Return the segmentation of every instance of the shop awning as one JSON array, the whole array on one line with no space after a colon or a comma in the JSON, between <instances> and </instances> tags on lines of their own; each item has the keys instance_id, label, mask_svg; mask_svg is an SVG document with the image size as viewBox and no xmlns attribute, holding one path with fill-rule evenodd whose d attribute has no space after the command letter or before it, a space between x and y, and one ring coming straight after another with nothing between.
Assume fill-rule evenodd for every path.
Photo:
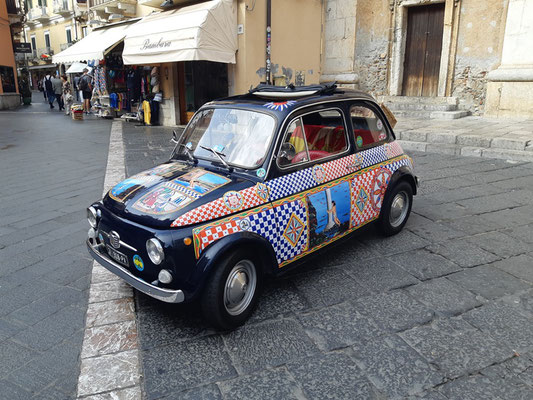
<instances>
[{"instance_id":1,"label":"shop awning","mask_svg":"<svg viewBox=\"0 0 533 400\"><path fill-rule=\"evenodd\" d=\"M122 24L101 28L92 32L87 36L65 50L53 56L53 63L68 63L93 60L100 60L104 59L105 54L117 44L124 39L126 30L132 26L131 24Z\"/></svg>"},{"instance_id":2,"label":"shop awning","mask_svg":"<svg viewBox=\"0 0 533 400\"><path fill-rule=\"evenodd\" d=\"M124 64L150 65L158 63L169 62L203 60L226 63L235 63L235 55L237 48L237 27L236 6L234 0L213 0L208 2L150 15L131 26L126 33L124 41L123 60Z\"/></svg>"},{"instance_id":3,"label":"shop awning","mask_svg":"<svg viewBox=\"0 0 533 400\"><path fill-rule=\"evenodd\" d=\"M91 72L92 68L89 66L87 64L78 62L74 62L66 71L66 73L70 74L71 73L79 73L83 72L84 69L88 69L88 72Z\"/></svg>"}]
</instances>

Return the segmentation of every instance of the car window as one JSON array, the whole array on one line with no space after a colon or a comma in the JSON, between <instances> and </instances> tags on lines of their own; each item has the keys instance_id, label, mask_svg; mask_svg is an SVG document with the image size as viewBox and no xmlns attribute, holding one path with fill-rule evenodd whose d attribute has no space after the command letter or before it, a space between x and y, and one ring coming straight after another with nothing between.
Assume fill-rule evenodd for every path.
<instances>
[{"instance_id":1,"label":"car window","mask_svg":"<svg viewBox=\"0 0 533 400\"><path fill-rule=\"evenodd\" d=\"M309 161L314 161L344 152L348 148L342 113L338 110L325 110L306 114L294 120L289 124L278 158L278 162L281 167L302 164Z\"/></svg>"},{"instance_id":2,"label":"car window","mask_svg":"<svg viewBox=\"0 0 533 400\"><path fill-rule=\"evenodd\" d=\"M350 107L350 113L354 131L354 136L356 144L359 149L370 147L378 143L383 142L387 139L388 135L387 134L386 128L382 120L376 115L374 111L367 107L358 105Z\"/></svg>"}]
</instances>

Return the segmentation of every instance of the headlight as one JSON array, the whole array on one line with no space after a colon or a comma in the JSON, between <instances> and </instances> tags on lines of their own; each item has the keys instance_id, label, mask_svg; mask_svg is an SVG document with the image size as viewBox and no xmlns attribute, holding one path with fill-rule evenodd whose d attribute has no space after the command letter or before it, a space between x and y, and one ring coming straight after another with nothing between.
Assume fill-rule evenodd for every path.
<instances>
[{"instance_id":1,"label":"headlight","mask_svg":"<svg viewBox=\"0 0 533 400\"><path fill-rule=\"evenodd\" d=\"M93 206L87 208L87 218L89 223L91 227L96 228L97 226L97 212Z\"/></svg>"},{"instance_id":2,"label":"headlight","mask_svg":"<svg viewBox=\"0 0 533 400\"><path fill-rule=\"evenodd\" d=\"M153 263L157 265L161 263L164 259L164 252L161 244L158 239L153 238L149 239L146 243L146 247L148 255L150 259Z\"/></svg>"}]
</instances>

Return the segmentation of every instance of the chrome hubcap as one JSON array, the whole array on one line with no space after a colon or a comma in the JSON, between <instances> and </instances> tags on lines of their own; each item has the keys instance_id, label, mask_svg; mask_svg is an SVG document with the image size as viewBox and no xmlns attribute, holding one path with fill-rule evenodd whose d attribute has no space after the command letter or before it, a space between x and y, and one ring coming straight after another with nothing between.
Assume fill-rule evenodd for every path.
<instances>
[{"instance_id":1,"label":"chrome hubcap","mask_svg":"<svg viewBox=\"0 0 533 400\"><path fill-rule=\"evenodd\" d=\"M235 265L230 272L226 281L224 289L224 304L227 311L230 315L239 315L249 306L254 294L257 282L257 277L254 264L249 260L242 260Z\"/></svg>"},{"instance_id":2,"label":"chrome hubcap","mask_svg":"<svg viewBox=\"0 0 533 400\"><path fill-rule=\"evenodd\" d=\"M409 207L409 198L406 192L403 191L396 194L392 202L389 220L392 227L397 227L402 224L406 217Z\"/></svg>"}]
</instances>

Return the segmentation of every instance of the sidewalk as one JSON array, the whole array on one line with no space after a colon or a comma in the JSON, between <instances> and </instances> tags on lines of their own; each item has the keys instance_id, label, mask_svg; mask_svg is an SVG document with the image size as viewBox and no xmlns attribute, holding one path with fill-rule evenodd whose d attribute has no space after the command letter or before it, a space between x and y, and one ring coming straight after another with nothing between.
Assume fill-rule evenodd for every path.
<instances>
[{"instance_id":1,"label":"sidewalk","mask_svg":"<svg viewBox=\"0 0 533 400\"><path fill-rule=\"evenodd\" d=\"M494 158L517 161L533 161L533 120L519 119L497 119L472 116L454 120L419 119L399 118L394 130L404 150L411 150L454 155Z\"/></svg>"}]
</instances>

